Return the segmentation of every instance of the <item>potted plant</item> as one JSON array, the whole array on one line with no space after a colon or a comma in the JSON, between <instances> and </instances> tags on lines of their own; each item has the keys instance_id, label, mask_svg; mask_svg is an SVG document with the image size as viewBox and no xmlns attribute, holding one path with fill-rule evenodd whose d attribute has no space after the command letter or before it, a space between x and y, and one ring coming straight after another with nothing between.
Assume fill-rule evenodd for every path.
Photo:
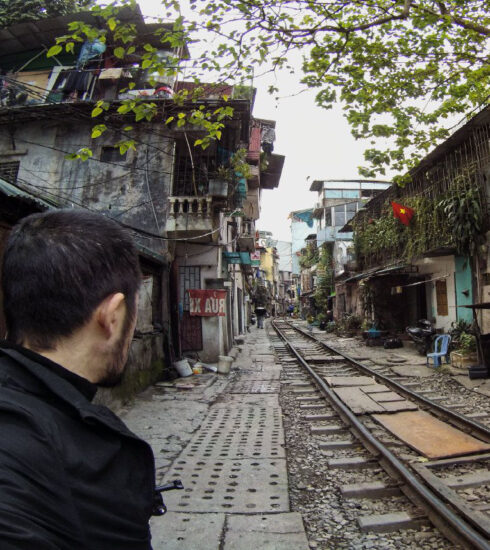
<instances>
[{"instance_id":1,"label":"potted plant","mask_svg":"<svg viewBox=\"0 0 490 550\"><path fill-rule=\"evenodd\" d=\"M452 366L460 368L465 368L470 366L476 364L477 360L476 347L476 340L475 336L464 331L459 334L456 345L457 346L455 350L451 352L450 357Z\"/></svg>"}]
</instances>

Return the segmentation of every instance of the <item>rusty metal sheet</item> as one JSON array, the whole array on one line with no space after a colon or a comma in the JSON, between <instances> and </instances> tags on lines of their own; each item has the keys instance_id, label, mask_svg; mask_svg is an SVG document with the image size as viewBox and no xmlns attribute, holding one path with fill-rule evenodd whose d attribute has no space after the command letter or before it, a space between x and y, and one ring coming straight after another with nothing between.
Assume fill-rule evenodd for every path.
<instances>
[{"instance_id":1,"label":"rusty metal sheet","mask_svg":"<svg viewBox=\"0 0 490 550\"><path fill-rule=\"evenodd\" d=\"M490 445L483 442L443 422L423 411L406 411L393 414L374 414L373 418L409 446L428 458L435 459L462 455L490 450Z\"/></svg>"},{"instance_id":2,"label":"rusty metal sheet","mask_svg":"<svg viewBox=\"0 0 490 550\"><path fill-rule=\"evenodd\" d=\"M334 391L343 402L356 414L361 414L381 412L386 412L383 406L372 399L358 387L339 387L334 389Z\"/></svg>"},{"instance_id":3,"label":"rusty metal sheet","mask_svg":"<svg viewBox=\"0 0 490 550\"><path fill-rule=\"evenodd\" d=\"M348 386L361 386L374 385L376 381L372 378L367 376L357 376L359 377L351 376L335 376L331 377L324 377L328 385L333 387Z\"/></svg>"}]
</instances>

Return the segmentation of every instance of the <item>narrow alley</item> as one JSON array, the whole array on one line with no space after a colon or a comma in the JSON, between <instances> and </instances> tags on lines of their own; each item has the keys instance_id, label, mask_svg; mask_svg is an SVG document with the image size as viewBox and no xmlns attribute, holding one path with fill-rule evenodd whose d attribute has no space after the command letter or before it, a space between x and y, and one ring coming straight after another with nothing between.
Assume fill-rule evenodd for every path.
<instances>
[{"instance_id":1,"label":"narrow alley","mask_svg":"<svg viewBox=\"0 0 490 550\"><path fill-rule=\"evenodd\" d=\"M290 509L282 416L279 400L281 366L276 359L267 331L254 329L239 350L230 376L206 374L180 379L176 385L161 383L146 391L123 417L133 431L151 443L155 454L157 470L157 482L179 478L183 481L185 490L162 493L169 511L165 516L154 518L151 524L154 549L245 550L257 548L305 550L308 546L301 516Z\"/></svg>"}]
</instances>

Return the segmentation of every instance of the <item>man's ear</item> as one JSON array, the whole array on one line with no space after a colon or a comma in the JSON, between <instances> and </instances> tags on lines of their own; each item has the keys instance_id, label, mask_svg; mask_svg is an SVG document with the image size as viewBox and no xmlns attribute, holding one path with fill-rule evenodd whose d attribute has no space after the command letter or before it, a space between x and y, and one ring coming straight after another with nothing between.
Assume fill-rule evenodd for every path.
<instances>
[{"instance_id":1,"label":"man's ear","mask_svg":"<svg viewBox=\"0 0 490 550\"><path fill-rule=\"evenodd\" d=\"M104 333L107 338L111 338L116 332L118 335L118 329L120 325L124 320L125 314L125 298L124 294L119 292L109 295L101 302L97 308L95 317L99 327Z\"/></svg>"}]
</instances>

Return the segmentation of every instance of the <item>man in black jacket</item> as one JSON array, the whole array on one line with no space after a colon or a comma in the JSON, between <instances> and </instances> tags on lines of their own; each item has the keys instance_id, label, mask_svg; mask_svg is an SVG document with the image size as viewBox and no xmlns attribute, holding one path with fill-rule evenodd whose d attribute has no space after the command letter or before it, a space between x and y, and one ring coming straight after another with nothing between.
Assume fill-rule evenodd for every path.
<instances>
[{"instance_id":1,"label":"man in black jacket","mask_svg":"<svg viewBox=\"0 0 490 550\"><path fill-rule=\"evenodd\" d=\"M133 434L109 409L92 403L97 386L113 386L121 379L135 325L140 274L137 252L129 236L113 221L99 215L83 211L61 210L27 217L12 230L5 249L2 273L2 287L8 339L0 344L0 549L5 550L151 550L148 522L152 511L155 484L154 459L150 446Z\"/></svg>"}]
</instances>

